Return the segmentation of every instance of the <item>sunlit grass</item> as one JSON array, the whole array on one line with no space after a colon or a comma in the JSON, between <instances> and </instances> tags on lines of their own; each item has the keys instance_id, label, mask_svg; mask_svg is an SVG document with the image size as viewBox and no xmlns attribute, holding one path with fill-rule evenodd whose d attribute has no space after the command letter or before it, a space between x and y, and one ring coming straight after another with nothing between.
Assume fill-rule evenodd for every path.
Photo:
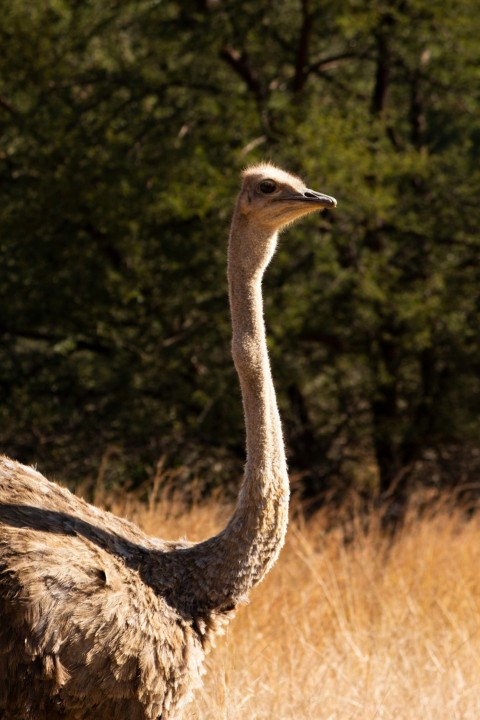
<instances>
[{"instance_id":1,"label":"sunlit grass","mask_svg":"<svg viewBox=\"0 0 480 720\"><path fill-rule=\"evenodd\" d=\"M327 530L327 521L321 514L309 524L292 521L285 548L277 565L262 585L253 592L250 605L242 608L208 658L205 684L186 713L187 720L375 720L477 720L480 716L480 523L474 518L468 521L446 505L418 520L412 513L394 544L383 538L374 512L366 529L360 522L352 522L346 543L344 530ZM222 526L231 509L212 502L187 510L178 499L157 500L153 495L148 506L131 502L115 509L135 519L147 532L167 538L185 536L197 540L208 536Z\"/></svg>"}]
</instances>

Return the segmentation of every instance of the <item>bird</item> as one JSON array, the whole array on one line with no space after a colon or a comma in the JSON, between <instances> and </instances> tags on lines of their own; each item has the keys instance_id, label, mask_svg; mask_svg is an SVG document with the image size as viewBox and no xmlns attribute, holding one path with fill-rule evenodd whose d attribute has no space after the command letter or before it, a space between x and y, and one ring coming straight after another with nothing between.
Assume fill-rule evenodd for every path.
<instances>
[{"instance_id":1,"label":"bird","mask_svg":"<svg viewBox=\"0 0 480 720\"><path fill-rule=\"evenodd\" d=\"M240 384L246 431L246 456L243 479L231 517L219 533L201 542L165 541L147 535L133 523L90 504L28 466L2 455L0 461L0 715L3 720L177 720L201 683L204 658L223 628L274 564L283 545L288 525L289 485L285 449L267 348L262 299L262 278L276 248L279 231L309 213L336 206L335 198L308 189L301 179L266 161L244 169L229 233L227 271L232 332L232 355Z\"/></svg>"}]
</instances>

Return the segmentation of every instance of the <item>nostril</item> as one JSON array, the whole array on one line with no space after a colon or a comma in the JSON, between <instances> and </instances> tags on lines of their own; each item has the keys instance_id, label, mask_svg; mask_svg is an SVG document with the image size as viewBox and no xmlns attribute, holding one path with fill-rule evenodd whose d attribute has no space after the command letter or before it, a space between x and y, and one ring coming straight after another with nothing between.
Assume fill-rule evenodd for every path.
<instances>
[{"instance_id":1,"label":"nostril","mask_svg":"<svg viewBox=\"0 0 480 720\"><path fill-rule=\"evenodd\" d=\"M305 197L314 199L318 197L314 192L310 191L305 191L304 194Z\"/></svg>"}]
</instances>

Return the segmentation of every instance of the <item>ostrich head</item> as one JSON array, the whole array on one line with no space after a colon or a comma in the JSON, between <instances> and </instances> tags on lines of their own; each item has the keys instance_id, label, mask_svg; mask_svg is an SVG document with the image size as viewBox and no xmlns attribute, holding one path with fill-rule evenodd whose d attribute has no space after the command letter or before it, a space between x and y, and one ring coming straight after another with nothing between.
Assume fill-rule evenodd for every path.
<instances>
[{"instance_id":1,"label":"ostrich head","mask_svg":"<svg viewBox=\"0 0 480 720\"><path fill-rule=\"evenodd\" d=\"M263 271L270 260L276 244L277 234L287 226L303 216L322 209L336 207L336 201L333 197L308 189L300 178L284 171L269 163L262 163L247 168L243 173L243 183L238 197L232 225L232 235L237 235L241 240L241 257L235 263L249 269L255 274Z\"/></svg>"},{"instance_id":2,"label":"ostrich head","mask_svg":"<svg viewBox=\"0 0 480 720\"><path fill-rule=\"evenodd\" d=\"M308 189L301 179L282 170L270 164L260 164L248 168L244 171L242 188L238 201L238 209L244 216L251 216L257 226L261 225L273 232L277 232L304 215L326 208L332 208L336 207L336 201L333 197Z\"/></svg>"}]
</instances>

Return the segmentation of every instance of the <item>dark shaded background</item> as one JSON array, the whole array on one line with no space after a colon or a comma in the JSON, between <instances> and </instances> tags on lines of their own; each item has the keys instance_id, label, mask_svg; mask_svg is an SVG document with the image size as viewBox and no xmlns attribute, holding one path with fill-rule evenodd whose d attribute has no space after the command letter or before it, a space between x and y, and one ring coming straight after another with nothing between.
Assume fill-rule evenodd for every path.
<instances>
[{"instance_id":1,"label":"dark shaded background","mask_svg":"<svg viewBox=\"0 0 480 720\"><path fill-rule=\"evenodd\" d=\"M80 481L137 487L151 478L160 459L170 481L185 488L198 476L207 490L221 483L229 490L236 488L243 464L243 424L238 387L230 356L225 272L227 227L241 167L265 157L303 175L312 187L338 197L338 209L302 223L286 233L265 285L270 350L295 488L314 503L355 488L365 496L404 498L417 485L477 487L479 465L480 353L479 343L480 85L479 2L320 0L162 2L5 0L0 24L0 448L72 485Z\"/></svg>"}]
</instances>

